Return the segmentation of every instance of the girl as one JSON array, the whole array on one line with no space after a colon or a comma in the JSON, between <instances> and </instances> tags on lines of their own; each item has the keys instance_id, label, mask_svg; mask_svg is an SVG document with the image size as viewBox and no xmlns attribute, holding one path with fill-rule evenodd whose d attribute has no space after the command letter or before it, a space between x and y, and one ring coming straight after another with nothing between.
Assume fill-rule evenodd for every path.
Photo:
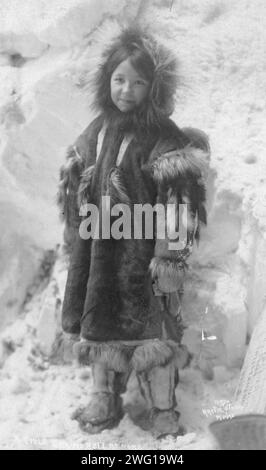
<instances>
[{"instance_id":1,"label":"girl","mask_svg":"<svg viewBox=\"0 0 266 470\"><path fill-rule=\"evenodd\" d=\"M147 34L135 29L127 29L106 49L95 79L95 107L99 115L85 130L68 152L66 165L61 168L59 201L65 221L65 241L71 252L71 256L62 314L62 323L64 332L81 335L74 348L80 363L93 366L93 389L89 403L85 408L77 410L74 416L86 432L94 433L117 425L123 415L121 395L124 391L131 371L135 370L141 391L147 402L150 427L156 436L179 433L179 414L175 409L175 388L178 382L178 368L187 361L186 351L180 344L182 336L179 301L182 293L182 280L193 240L200 233L197 220L205 223L204 188L201 177L204 163L208 156L208 144L205 137L190 130L185 134L168 118L172 111L177 83L176 61L168 51ZM145 230L150 228L147 221L138 237L107 237L101 230L96 238L81 236L79 210L81 204L90 203L98 207L100 220L104 218L107 199L111 208L118 203L126 205L132 215L135 204L161 204L187 202L189 209L187 243L183 249L170 250L167 237L156 241L155 236L145 237ZM111 224L119 219L120 214L111 218ZM130 225L132 229L135 222L132 217Z\"/></svg>"}]
</instances>

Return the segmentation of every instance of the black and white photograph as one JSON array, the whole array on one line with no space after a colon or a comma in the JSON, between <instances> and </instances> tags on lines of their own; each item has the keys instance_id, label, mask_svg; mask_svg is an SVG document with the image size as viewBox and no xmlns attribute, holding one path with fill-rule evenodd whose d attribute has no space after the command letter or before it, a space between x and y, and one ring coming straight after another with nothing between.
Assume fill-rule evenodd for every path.
<instances>
[{"instance_id":1,"label":"black and white photograph","mask_svg":"<svg viewBox=\"0 0 266 470\"><path fill-rule=\"evenodd\" d=\"M0 450L83 451L81 464L119 466L115 451L127 451L128 464L186 464L186 451L231 450L266 450L266 15L266 0L0 0L0 435Z\"/></svg>"}]
</instances>

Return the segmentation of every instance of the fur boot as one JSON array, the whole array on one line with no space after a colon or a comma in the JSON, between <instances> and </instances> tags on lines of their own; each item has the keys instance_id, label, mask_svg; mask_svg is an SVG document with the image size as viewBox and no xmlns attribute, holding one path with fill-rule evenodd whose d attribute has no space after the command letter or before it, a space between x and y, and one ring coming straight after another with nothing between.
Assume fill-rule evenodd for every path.
<instances>
[{"instance_id":1,"label":"fur boot","mask_svg":"<svg viewBox=\"0 0 266 470\"><path fill-rule=\"evenodd\" d=\"M178 371L173 361L170 361L167 365L154 367L149 370L137 374L140 390L148 406L146 429L148 428L156 439L169 435L174 435L174 436L184 433L179 423L179 414L175 409L176 405L175 390L178 383Z\"/></svg>"},{"instance_id":2,"label":"fur boot","mask_svg":"<svg viewBox=\"0 0 266 470\"><path fill-rule=\"evenodd\" d=\"M95 434L100 432L105 429L110 429L118 425L119 422L123 416L122 399L120 395L125 391L126 384L129 374L118 373L107 369L106 365L99 363L92 364L93 387L88 405L77 409L72 416L72 419L76 419L79 423L82 430L91 434Z\"/></svg>"}]
</instances>

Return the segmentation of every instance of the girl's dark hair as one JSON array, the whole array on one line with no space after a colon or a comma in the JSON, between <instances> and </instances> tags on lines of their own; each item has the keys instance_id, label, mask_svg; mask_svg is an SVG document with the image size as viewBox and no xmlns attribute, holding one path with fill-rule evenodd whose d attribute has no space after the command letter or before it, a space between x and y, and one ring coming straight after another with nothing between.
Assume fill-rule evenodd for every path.
<instances>
[{"instance_id":1,"label":"girl's dark hair","mask_svg":"<svg viewBox=\"0 0 266 470\"><path fill-rule=\"evenodd\" d=\"M106 107L106 105L113 106L110 91L110 84L111 76L121 62L129 59L132 66L140 75L144 79L151 83L154 75L154 64L151 58L147 52L141 49L141 47L136 43L125 45L121 45L109 55L106 61L99 70L99 76L101 76L101 80L99 80L97 90L97 98L98 104L102 105L102 107Z\"/></svg>"},{"instance_id":2,"label":"girl's dark hair","mask_svg":"<svg viewBox=\"0 0 266 470\"><path fill-rule=\"evenodd\" d=\"M154 64L149 56L146 52L141 50L137 45L132 45L131 48L123 46L112 54L107 64L107 73L110 73L110 79L112 74L120 63L128 59L133 67L142 77L148 81L152 81L154 69Z\"/></svg>"},{"instance_id":3,"label":"girl's dark hair","mask_svg":"<svg viewBox=\"0 0 266 470\"><path fill-rule=\"evenodd\" d=\"M93 83L94 89L94 110L103 112L108 120L119 119L119 124L125 128L146 129L157 132L157 130L162 128L173 111L174 101L174 97L179 79L177 72L177 62L175 56L167 49L158 43L151 35L144 32L138 28L133 27L122 31L120 35L110 44L104 52L102 57L102 61L94 77ZM150 89L147 97L140 105L133 110L123 114L113 103L111 97L110 86L111 76L120 63L129 59L132 66L141 76L150 83Z\"/></svg>"}]
</instances>

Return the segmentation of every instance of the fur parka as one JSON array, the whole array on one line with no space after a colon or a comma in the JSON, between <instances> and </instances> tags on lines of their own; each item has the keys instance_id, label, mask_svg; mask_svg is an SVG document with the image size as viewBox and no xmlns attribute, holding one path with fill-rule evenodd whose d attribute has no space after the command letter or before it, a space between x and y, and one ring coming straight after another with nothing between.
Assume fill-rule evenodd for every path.
<instances>
[{"instance_id":1,"label":"fur parka","mask_svg":"<svg viewBox=\"0 0 266 470\"><path fill-rule=\"evenodd\" d=\"M130 29L123 32L105 51L95 79L95 107L99 114L68 150L65 164L60 171L60 184L58 201L65 224L65 240L70 249L70 262L62 313L62 328L69 333L80 333L84 341L80 353L80 360L88 364L96 360L107 363L109 368L119 371L127 370L129 363L138 371L167 362L174 354L178 355L182 332L182 328L175 317L170 314L166 306L164 293L153 287L160 278L169 278L177 292L182 289L182 281L186 268L186 263L194 238L199 238L199 223L206 223L205 192L203 177L209 154L208 142L200 132L182 132L170 118L178 76L174 57L147 35ZM187 201L192 222L187 245L183 250L168 250L168 239L156 240L155 235L148 239L105 239L101 232L98 239L82 239L78 230L82 219L79 214L80 205L88 202L97 205L101 217L103 209L101 197L109 195L111 206L118 203L125 204L133 211L134 204L166 204L173 201L179 203ZM129 113L121 113L111 102L109 86L106 82L108 58L122 44L130 49L135 44L148 53L154 65L153 79L148 99L143 106ZM120 161L118 157L125 142L125 150ZM119 219L113 216L112 221Z\"/></svg>"}]
</instances>

